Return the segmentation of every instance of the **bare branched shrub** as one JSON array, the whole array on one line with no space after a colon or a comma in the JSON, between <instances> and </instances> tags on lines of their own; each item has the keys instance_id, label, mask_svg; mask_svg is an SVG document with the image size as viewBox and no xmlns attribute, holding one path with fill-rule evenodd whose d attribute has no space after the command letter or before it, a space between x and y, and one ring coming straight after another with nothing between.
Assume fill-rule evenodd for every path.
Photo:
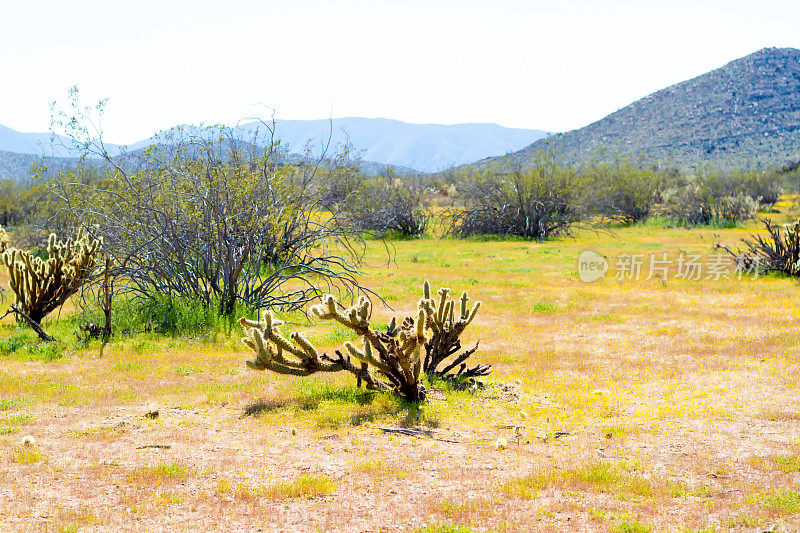
<instances>
[{"instance_id":1,"label":"bare branched shrub","mask_svg":"<svg viewBox=\"0 0 800 533\"><path fill-rule=\"evenodd\" d=\"M221 314L232 314L237 304L263 308L273 306L296 309L323 293L360 291L357 266L364 248L335 212L321 213L322 186L317 173L323 160L306 161L298 165L286 164L275 141L262 148L236 139L231 129L220 127L171 131L145 152L125 159L111 157L103 147L101 137L92 138L84 121L63 121L78 131L66 130L78 142L88 137L84 147L107 162L109 179L87 183L71 173L57 175L50 186L60 208L54 215L103 239L104 250L109 256L118 294L126 291L149 298L183 296L209 306L218 304Z\"/></svg>"},{"instance_id":2,"label":"bare branched shrub","mask_svg":"<svg viewBox=\"0 0 800 533\"><path fill-rule=\"evenodd\" d=\"M318 172L319 180L322 185L320 204L327 209L334 210L341 210L346 202L365 181L365 176L359 169L359 160L353 156L351 147L346 145L330 158L325 160ZM312 160L309 156L305 160Z\"/></svg>"},{"instance_id":3,"label":"bare branched shrub","mask_svg":"<svg viewBox=\"0 0 800 533\"><path fill-rule=\"evenodd\" d=\"M540 240L568 233L581 220L581 210L578 204L575 174L572 169L561 167L550 155L539 153L529 167L515 169L509 173L488 171L474 177L463 185L464 208L450 213L450 233L463 238L484 235L515 236Z\"/></svg>"},{"instance_id":4,"label":"bare branched shrub","mask_svg":"<svg viewBox=\"0 0 800 533\"><path fill-rule=\"evenodd\" d=\"M611 221L623 224L631 224L648 219L653 213L661 195L665 181L664 173L652 168L640 168L624 160L619 159L612 163L595 161L584 173L583 187L586 195L586 204L591 211Z\"/></svg>"},{"instance_id":5,"label":"bare branched shrub","mask_svg":"<svg viewBox=\"0 0 800 533\"><path fill-rule=\"evenodd\" d=\"M741 240L745 246L744 250L731 250L728 246L721 244L716 245L725 250L733 256L740 268L746 271L756 271L765 272L772 271L783 272L792 276L800 276L800 221L789 224L777 225L768 220L762 220L768 235L754 234L748 239Z\"/></svg>"},{"instance_id":6,"label":"bare branched shrub","mask_svg":"<svg viewBox=\"0 0 800 533\"><path fill-rule=\"evenodd\" d=\"M755 217L759 206L758 201L740 190L737 181L730 176L712 175L697 176L683 184L672 188L664 193L665 214L674 219L677 223L685 225L708 225L731 226L742 220Z\"/></svg>"},{"instance_id":7,"label":"bare branched shrub","mask_svg":"<svg viewBox=\"0 0 800 533\"><path fill-rule=\"evenodd\" d=\"M381 234L388 232L393 232L406 237L420 236L426 231L431 219L425 200L425 191L420 182L413 177L397 178L390 172L385 175L366 182L348 198L344 205L348 221L354 229Z\"/></svg>"},{"instance_id":8,"label":"bare branched shrub","mask_svg":"<svg viewBox=\"0 0 800 533\"><path fill-rule=\"evenodd\" d=\"M749 172L734 172L731 176L737 183L737 191L748 196L758 203L761 209L770 210L778 200L785 184L785 177L778 171L751 171Z\"/></svg>"}]
</instances>

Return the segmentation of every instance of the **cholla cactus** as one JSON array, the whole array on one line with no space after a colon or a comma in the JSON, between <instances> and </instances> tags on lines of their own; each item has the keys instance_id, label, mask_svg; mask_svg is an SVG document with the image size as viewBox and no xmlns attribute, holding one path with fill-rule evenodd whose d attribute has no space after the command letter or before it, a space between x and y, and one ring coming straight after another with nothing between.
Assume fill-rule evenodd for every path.
<instances>
[{"instance_id":1,"label":"cholla cactus","mask_svg":"<svg viewBox=\"0 0 800 533\"><path fill-rule=\"evenodd\" d=\"M369 389L391 389L413 402L424 400L424 391L419 382L422 347L426 339L425 334L426 314L421 308L415 321L407 317L401 328L397 329L393 320L386 333L377 331L370 326L371 303L362 296L355 305L342 311L335 297L329 295L324 298L322 303L311 308L312 315L324 320L334 320L358 333L362 338L361 349L348 342L344 346L348 355L336 349L334 357L321 353L300 333L292 333L287 340L280 332L279 327L283 322L275 318L270 311L263 312L261 321L239 320L247 336L242 340L256 352L256 359L247 362L248 367L258 370L268 369L277 373L304 376L319 372L348 371L356 376L359 384L363 381ZM354 366L351 357L361 364ZM387 379L388 383L382 381L375 375Z\"/></svg>"},{"instance_id":2,"label":"cholla cactus","mask_svg":"<svg viewBox=\"0 0 800 533\"><path fill-rule=\"evenodd\" d=\"M10 240L5 228L0 227L0 253L4 252L9 248L10 244Z\"/></svg>"},{"instance_id":3,"label":"cholla cactus","mask_svg":"<svg viewBox=\"0 0 800 533\"><path fill-rule=\"evenodd\" d=\"M429 374L448 375L458 377L468 378L488 375L490 371L490 365L477 365L469 369L465 362L478 348L477 344L471 349L465 351L439 371L438 366L444 363L446 359L457 354L461 347L460 336L475 317L482 303L477 301L470 310L467 305L469 298L465 291L461 296L458 316L455 312L456 304L454 300L448 298L451 289L441 287L437 292L439 299L438 305L431 296L429 283L425 280L423 287L423 298L419 304L420 308L424 308L429 318L427 327L433 330L430 339L425 345L426 354L424 360L423 371Z\"/></svg>"},{"instance_id":4,"label":"cholla cactus","mask_svg":"<svg viewBox=\"0 0 800 533\"><path fill-rule=\"evenodd\" d=\"M785 260L785 266L784 271L796 276L800 274L800 221L783 225L783 229L782 233L784 237L783 241L783 245Z\"/></svg>"},{"instance_id":5,"label":"cholla cactus","mask_svg":"<svg viewBox=\"0 0 800 533\"><path fill-rule=\"evenodd\" d=\"M95 264L100 241L91 239L87 234L81 232L75 240L58 241L55 234L50 234L47 248L48 256L46 260L34 256L28 251L12 248L5 251L2 256L5 263L9 270L11 288L16 296L16 303L31 319L38 323L49 313L64 304L68 298L77 292L90 275Z\"/></svg>"},{"instance_id":6,"label":"cholla cactus","mask_svg":"<svg viewBox=\"0 0 800 533\"><path fill-rule=\"evenodd\" d=\"M747 246L745 251L738 250L734 251L726 245L718 243L717 247L727 251L736 261L740 272L751 273L774 271L782 272L796 277L800 277L800 220L793 223L781 225L774 224L768 219L763 220L767 234L753 234L750 239L741 240Z\"/></svg>"},{"instance_id":7,"label":"cholla cactus","mask_svg":"<svg viewBox=\"0 0 800 533\"><path fill-rule=\"evenodd\" d=\"M479 303L466 312L466 295L462 296L462 307L459 319L455 320L454 303L447 300L448 289L440 289L441 302L439 306L430 298L429 284L425 281L425 297L419 302L416 316L406 318L399 327L394 317L384 332L376 330L370 325L371 302L362 296L355 305L344 310L333 295L324 296L323 302L310 308L312 315L322 320L333 320L354 331L361 337L360 347L347 341L344 345L346 354L336 349L333 356L319 352L301 333L293 333L287 338L282 335L279 328L283 323L269 311L264 312L260 321L238 320L246 332L243 341L254 350L256 358L246 362L249 368L304 377L317 372L348 371L356 376L359 384L363 381L369 389L390 389L413 403L425 399L424 387L420 383L421 372L427 367L436 372L436 365L460 349L458 337L478 311ZM476 350L477 346L459 356L441 374L461 365L456 375L470 377L488 374L488 365L466 370L463 361Z\"/></svg>"}]
</instances>

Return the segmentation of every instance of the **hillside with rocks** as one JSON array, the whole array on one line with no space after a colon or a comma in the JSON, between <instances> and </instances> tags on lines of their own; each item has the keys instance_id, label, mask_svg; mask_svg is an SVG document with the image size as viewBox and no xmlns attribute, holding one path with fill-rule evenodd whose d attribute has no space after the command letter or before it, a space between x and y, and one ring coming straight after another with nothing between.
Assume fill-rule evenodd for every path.
<instances>
[{"instance_id":1,"label":"hillside with rocks","mask_svg":"<svg viewBox=\"0 0 800 533\"><path fill-rule=\"evenodd\" d=\"M800 50L789 48L766 48L708 73L651 94L588 126L544 139L508 156L483 160L482 165L529 161L537 150L553 150L565 163L582 164L595 157L606 159L622 155L689 169L701 162L707 162L718 168L751 168L775 166L800 157Z\"/></svg>"}]
</instances>

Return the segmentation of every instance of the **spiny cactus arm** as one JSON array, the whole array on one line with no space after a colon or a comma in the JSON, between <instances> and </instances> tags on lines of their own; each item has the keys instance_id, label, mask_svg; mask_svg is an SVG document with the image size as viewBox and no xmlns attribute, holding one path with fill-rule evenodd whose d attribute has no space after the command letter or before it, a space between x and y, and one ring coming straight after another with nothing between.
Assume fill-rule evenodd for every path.
<instances>
[{"instance_id":1,"label":"spiny cactus arm","mask_svg":"<svg viewBox=\"0 0 800 533\"><path fill-rule=\"evenodd\" d=\"M313 374L315 371L304 369L284 366L279 364L274 361L262 361L255 359L257 360L250 360L246 361L246 365L253 370L269 370L276 373L286 375L291 375L300 377L304 377Z\"/></svg>"},{"instance_id":2,"label":"spiny cactus arm","mask_svg":"<svg viewBox=\"0 0 800 533\"><path fill-rule=\"evenodd\" d=\"M351 342L345 342L344 347L353 357L374 367L381 372L388 375L392 372L392 368L384 362L377 359L374 355L372 348L372 344L365 338L363 341L363 350L358 350Z\"/></svg>"},{"instance_id":3,"label":"spiny cactus arm","mask_svg":"<svg viewBox=\"0 0 800 533\"><path fill-rule=\"evenodd\" d=\"M445 322L446 323L452 326L454 322L453 318L454 316L454 300L448 300L445 306L445 309L443 315Z\"/></svg>"},{"instance_id":4,"label":"spiny cactus arm","mask_svg":"<svg viewBox=\"0 0 800 533\"><path fill-rule=\"evenodd\" d=\"M387 353L384 344L381 342L379 333L372 329L370 325L369 318L371 314L371 302L365 297L361 296L355 304L343 311L339 311L336 298L332 295L328 295L323 298L321 303L311 308L312 314L321 319L334 320L357 333L359 335L366 338L382 359L386 357Z\"/></svg>"},{"instance_id":5,"label":"spiny cactus arm","mask_svg":"<svg viewBox=\"0 0 800 533\"><path fill-rule=\"evenodd\" d=\"M460 295L460 308L457 313L455 300L449 299L450 289L443 288L438 290L439 300L438 305L432 300L422 299L418 306L428 312L426 323L431 332L430 338L424 341L425 354L423 358L422 371L444 375L456 369L456 375L463 377L470 377L489 374L489 365L479 366L467 369L465 361L477 350L477 345L472 349L457 355L461 348L460 336L475 317L482 303L476 301L470 310L468 306L469 298L466 291ZM429 283L423 284L423 293L428 296L430 292ZM443 371L436 368L441 364L447 365ZM452 356L457 356L452 362L444 363Z\"/></svg>"},{"instance_id":6,"label":"spiny cactus arm","mask_svg":"<svg viewBox=\"0 0 800 533\"><path fill-rule=\"evenodd\" d=\"M396 335L398 330L396 324L396 317L393 316L389 323L387 327L387 336L392 337Z\"/></svg>"},{"instance_id":7,"label":"spiny cactus arm","mask_svg":"<svg viewBox=\"0 0 800 533\"><path fill-rule=\"evenodd\" d=\"M463 320L468 317L467 308L467 303L469 299L466 291L464 291L460 298L461 305L460 314L460 319Z\"/></svg>"},{"instance_id":8,"label":"spiny cactus arm","mask_svg":"<svg viewBox=\"0 0 800 533\"><path fill-rule=\"evenodd\" d=\"M359 368L352 364L349 357L344 356L340 350L334 350L335 357L331 357L325 354L322 355L322 359L332 362L340 366L345 370L353 374L357 377L357 384L359 387L362 380L366 383L366 388L372 390L387 389L391 388L387 384L377 380L369 370L369 364L363 363Z\"/></svg>"},{"instance_id":9,"label":"spiny cactus arm","mask_svg":"<svg viewBox=\"0 0 800 533\"><path fill-rule=\"evenodd\" d=\"M466 368L466 363L463 362L470 357L478 348L478 344L477 342L473 348L464 352L459 356L449 365L442 370L440 374L445 375L460 365L461 367L456 374L465 377L475 377L488 375L491 371L491 365L477 365L469 369Z\"/></svg>"},{"instance_id":10,"label":"spiny cactus arm","mask_svg":"<svg viewBox=\"0 0 800 533\"><path fill-rule=\"evenodd\" d=\"M321 303L312 307L311 311L314 316L324 320L334 320L351 329L358 332L369 327L369 316L371 312L371 305L368 299L364 297L360 297L356 304L342 311L338 309L336 298L332 295L326 295Z\"/></svg>"},{"instance_id":11,"label":"spiny cactus arm","mask_svg":"<svg viewBox=\"0 0 800 533\"><path fill-rule=\"evenodd\" d=\"M336 298L332 295L327 295L322 298L322 303L312 306L310 309L313 315L314 315L321 319L335 319L338 313Z\"/></svg>"},{"instance_id":12,"label":"spiny cactus arm","mask_svg":"<svg viewBox=\"0 0 800 533\"><path fill-rule=\"evenodd\" d=\"M440 288L437 292L440 296L440 300L437 309L436 321L441 325L443 324L445 308L447 301L447 297L451 289L445 288Z\"/></svg>"},{"instance_id":13,"label":"spiny cactus arm","mask_svg":"<svg viewBox=\"0 0 800 533\"><path fill-rule=\"evenodd\" d=\"M95 254L99 248L100 240L91 240L86 233L74 240L70 239L65 242L59 242L53 233L48 238L48 259L44 260L33 256L29 251L15 250L3 258L9 268L11 284L21 308L27 312L37 323L45 316L65 303L69 297L76 293L91 274L96 260Z\"/></svg>"},{"instance_id":14,"label":"spiny cactus arm","mask_svg":"<svg viewBox=\"0 0 800 533\"><path fill-rule=\"evenodd\" d=\"M8 234L4 228L0 227L0 253L5 252L10 246L10 240Z\"/></svg>"},{"instance_id":15,"label":"spiny cactus arm","mask_svg":"<svg viewBox=\"0 0 800 533\"><path fill-rule=\"evenodd\" d=\"M304 356L299 356L302 360L304 364L323 372L334 372L342 370L341 365L323 362L323 359L331 359L322 357L325 354L320 354L307 339L304 335L295 332L291 334L291 339L304 351ZM297 352L291 352L294 354Z\"/></svg>"},{"instance_id":16,"label":"spiny cactus arm","mask_svg":"<svg viewBox=\"0 0 800 533\"><path fill-rule=\"evenodd\" d=\"M277 373L301 376L306 376L319 371L326 372L333 372L343 370L340 365L330 362L322 362L315 348L301 334L293 333L291 338L299 347L295 347L279 334L270 314L264 314L265 321L259 323L242 318L239 323L244 327L246 336L241 340L256 352L256 359L247 362L248 367L259 370L269 369ZM288 353L297 360L289 359L284 353Z\"/></svg>"},{"instance_id":17,"label":"spiny cactus arm","mask_svg":"<svg viewBox=\"0 0 800 533\"><path fill-rule=\"evenodd\" d=\"M477 314L477 313L481 306L481 301L476 301L473 307L466 319L462 319L461 321L465 327L471 323Z\"/></svg>"},{"instance_id":18,"label":"spiny cactus arm","mask_svg":"<svg viewBox=\"0 0 800 533\"><path fill-rule=\"evenodd\" d=\"M418 312L417 319L415 322L415 333L416 337L415 340L417 344L424 344L427 340L425 332L426 328L426 311L423 309L419 309Z\"/></svg>"},{"instance_id":19,"label":"spiny cactus arm","mask_svg":"<svg viewBox=\"0 0 800 533\"><path fill-rule=\"evenodd\" d=\"M418 369L421 368L420 362L420 345L415 337L410 336L402 340L402 343L397 351L397 364L403 376L403 381L409 383L418 381L419 377Z\"/></svg>"}]
</instances>

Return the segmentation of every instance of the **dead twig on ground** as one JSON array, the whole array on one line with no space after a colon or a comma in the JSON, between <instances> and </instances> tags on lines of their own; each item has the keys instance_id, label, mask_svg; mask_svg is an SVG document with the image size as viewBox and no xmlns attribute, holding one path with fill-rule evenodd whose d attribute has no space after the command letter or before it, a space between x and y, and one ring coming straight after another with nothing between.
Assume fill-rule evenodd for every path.
<instances>
[{"instance_id":1,"label":"dead twig on ground","mask_svg":"<svg viewBox=\"0 0 800 533\"><path fill-rule=\"evenodd\" d=\"M386 433L395 433L420 438L425 437L442 442L455 443L459 443L459 441L448 439L446 439L434 436L430 430L417 430L406 428L399 428L381 427L373 426L373 429L381 430Z\"/></svg>"}]
</instances>

